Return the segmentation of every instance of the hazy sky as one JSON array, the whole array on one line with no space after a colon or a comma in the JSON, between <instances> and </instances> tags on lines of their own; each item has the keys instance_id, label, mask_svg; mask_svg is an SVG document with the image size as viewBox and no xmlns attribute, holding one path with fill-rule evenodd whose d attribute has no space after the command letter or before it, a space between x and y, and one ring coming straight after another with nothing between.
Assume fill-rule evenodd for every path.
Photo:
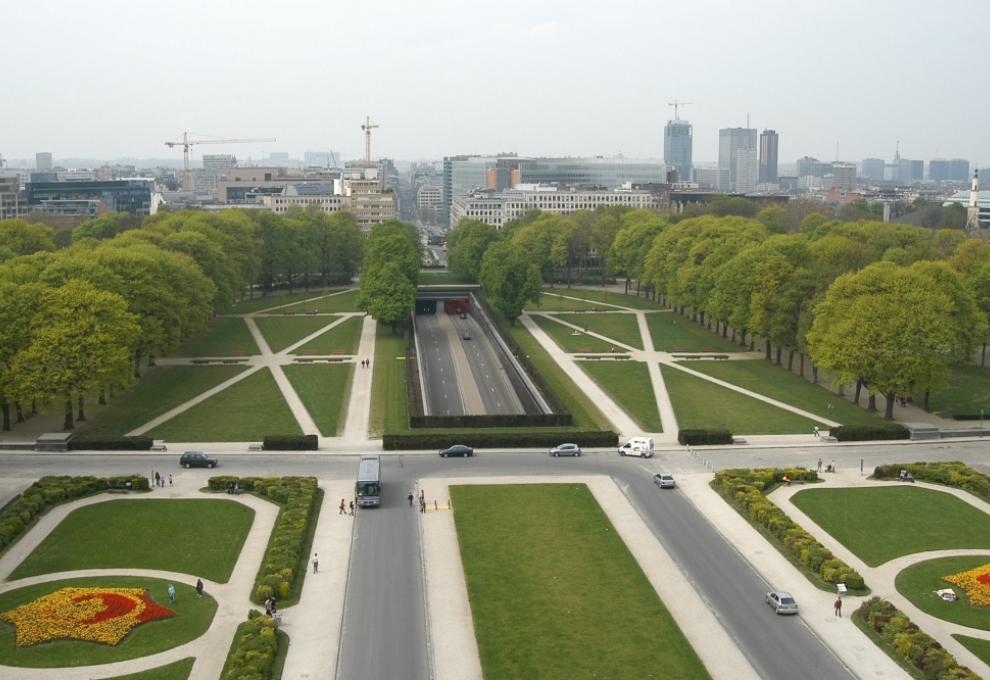
<instances>
[{"instance_id":1,"label":"hazy sky","mask_svg":"<svg viewBox=\"0 0 990 680\"><path fill-rule=\"evenodd\" d=\"M897 139L904 158L962 157L990 163L990 50L986 45L990 8L988 0L822 0L536 1L458 2L439 0L305 2L292 0L126 0L1 0L5 84L0 106L0 155L30 159L37 150L63 157L182 157L162 144L187 130L222 137L277 137L276 143L194 147L193 159L204 153L233 153L243 159L272 151L341 150L347 158L363 154L361 123L367 113L381 126L373 135L373 155L404 159L435 158L451 154L515 151L523 155L613 155L661 157L662 129L674 98L694 103L680 113L694 124L695 160L715 160L718 128L750 125L779 131L781 163L809 154L825 160L841 159L892 158Z\"/></svg>"}]
</instances>

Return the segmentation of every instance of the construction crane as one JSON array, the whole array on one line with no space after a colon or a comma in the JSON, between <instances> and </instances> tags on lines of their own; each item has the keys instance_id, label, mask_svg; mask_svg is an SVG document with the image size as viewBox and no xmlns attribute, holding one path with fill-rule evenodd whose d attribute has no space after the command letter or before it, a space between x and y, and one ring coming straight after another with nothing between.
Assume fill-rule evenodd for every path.
<instances>
[{"instance_id":1,"label":"construction crane","mask_svg":"<svg viewBox=\"0 0 990 680\"><path fill-rule=\"evenodd\" d=\"M365 164L370 167L372 165L371 160L371 130L380 127L378 124L372 124L370 120L370 116L367 116L365 123L361 124L361 128L365 134Z\"/></svg>"},{"instance_id":2,"label":"construction crane","mask_svg":"<svg viewBox=\"0 0 990 680\"><path fill-rule=\"evenodd\" d=\"M192 189L189 170L189 150L191 145L206 144L260 143L263 142L275 142L275 138L226 139L219 138L213 139L189 139L189 132L183 132L183 136L181 140L177 141L166 141L165 145L171 148L178 146L182 146L183 150L183 177L182 182L184 190L188 191Z\"/></svg>"},{"instance_id":3,"label":"construction crane","mask_svg":"<svg viewBox=\"0 0 990 680\"><path fill-rule=\"evenodd\" d=\"M679 101L675 99L673 102L668 103L668 106L674 106L675 120L679 120L678 108L682 106L691 105L691 102L687 102Z\"/></svg>"}]
</instances>

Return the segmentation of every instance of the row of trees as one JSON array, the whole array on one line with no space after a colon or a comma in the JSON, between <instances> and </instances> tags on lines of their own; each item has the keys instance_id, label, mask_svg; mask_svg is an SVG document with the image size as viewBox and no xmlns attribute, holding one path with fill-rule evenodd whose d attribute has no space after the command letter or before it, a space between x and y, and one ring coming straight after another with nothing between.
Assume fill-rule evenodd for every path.
<instances>
[{"instance_id":1,"label":"row of trees","mask_svg":"<svg viewBox=\"0 0 990 680\"><path fill-rule=\"evenodd\" d=\"M387 324L395 331L400 323L408 318L414 307L422 253L421 241L415 228L411 225L396 221L390 221L375 226L367 239L361 276L358 306L370 314L374 319Z\"/></svg>"},{"instance_id":2,"label":"row of trees","mask_svg":"<svg viewBox=\"0 0 990 680\"><path fill-rule=\"evenodd\" d=\"M57 249L54 231L45 225L14 220L0 221L0 407L5 431L11 428L11 406L19 422L26 404L36 406L56 401L65 405L65 429L72 429L75 419L85 419L84 395L99 393L101 402L116 389L132 384L144 362L176 350L182 340L203 331L212 315L239 297L274 288L349 281L359 267L365 242L352 216L297 212L285 216L234 210L217 214L189 211L151 216L139 224L131 216L109 215L85 223L73 231L69 246Z\"/></svg>"}]
</instances>

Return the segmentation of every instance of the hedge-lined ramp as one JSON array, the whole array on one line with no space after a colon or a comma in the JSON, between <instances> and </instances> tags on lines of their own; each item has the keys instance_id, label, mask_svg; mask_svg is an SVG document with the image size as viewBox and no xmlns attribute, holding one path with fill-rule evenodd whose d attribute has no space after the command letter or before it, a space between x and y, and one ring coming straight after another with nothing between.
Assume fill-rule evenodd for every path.
<instances>
[{"instance_id":1,"label":"hedge-lined ramp","mask_svg":"<svg viewBox=\"0 0 990 680\"><path fill-rule=\"evenodd\" d=\"M194 575L218 582L226 582L229 578L254 517L255 511L246 505L231 501L207 499L121 499L92 504L75 509L37 546L11 574L11 580L35 575L89 569L136 568L170 571Z\"/></svg>"},{"instance_id":2,"label":"hedge-lined ramp","mask_svg":"<svg viewBox=\"0 0 990 680\"><path fill-rule=\"evenodd\" d=\"M451 486L455 522L484 677L488 680L535 678L543 680L586 680L619 677L636 678L708 678L708 673L590 491L584 484L545 484L508 486Z\"/></svg>"}]
</instances>

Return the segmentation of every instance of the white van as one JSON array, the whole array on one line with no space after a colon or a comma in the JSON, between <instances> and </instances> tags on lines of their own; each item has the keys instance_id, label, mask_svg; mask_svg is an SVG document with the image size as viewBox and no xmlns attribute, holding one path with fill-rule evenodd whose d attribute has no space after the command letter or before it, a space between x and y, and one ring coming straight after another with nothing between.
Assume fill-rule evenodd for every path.
<instances>
[{"instance_id":1,"label":"white van","mask_svg":"<svg viewBox=\"0 0 990 680\"><path fill-rule=\"evenodd\" d=\"M634 437L618 448L618 453L622 456L640 456L646 458L652 457L654 452L654 442L652 438L642 437Z\"/></svg>"}]
</instances>

